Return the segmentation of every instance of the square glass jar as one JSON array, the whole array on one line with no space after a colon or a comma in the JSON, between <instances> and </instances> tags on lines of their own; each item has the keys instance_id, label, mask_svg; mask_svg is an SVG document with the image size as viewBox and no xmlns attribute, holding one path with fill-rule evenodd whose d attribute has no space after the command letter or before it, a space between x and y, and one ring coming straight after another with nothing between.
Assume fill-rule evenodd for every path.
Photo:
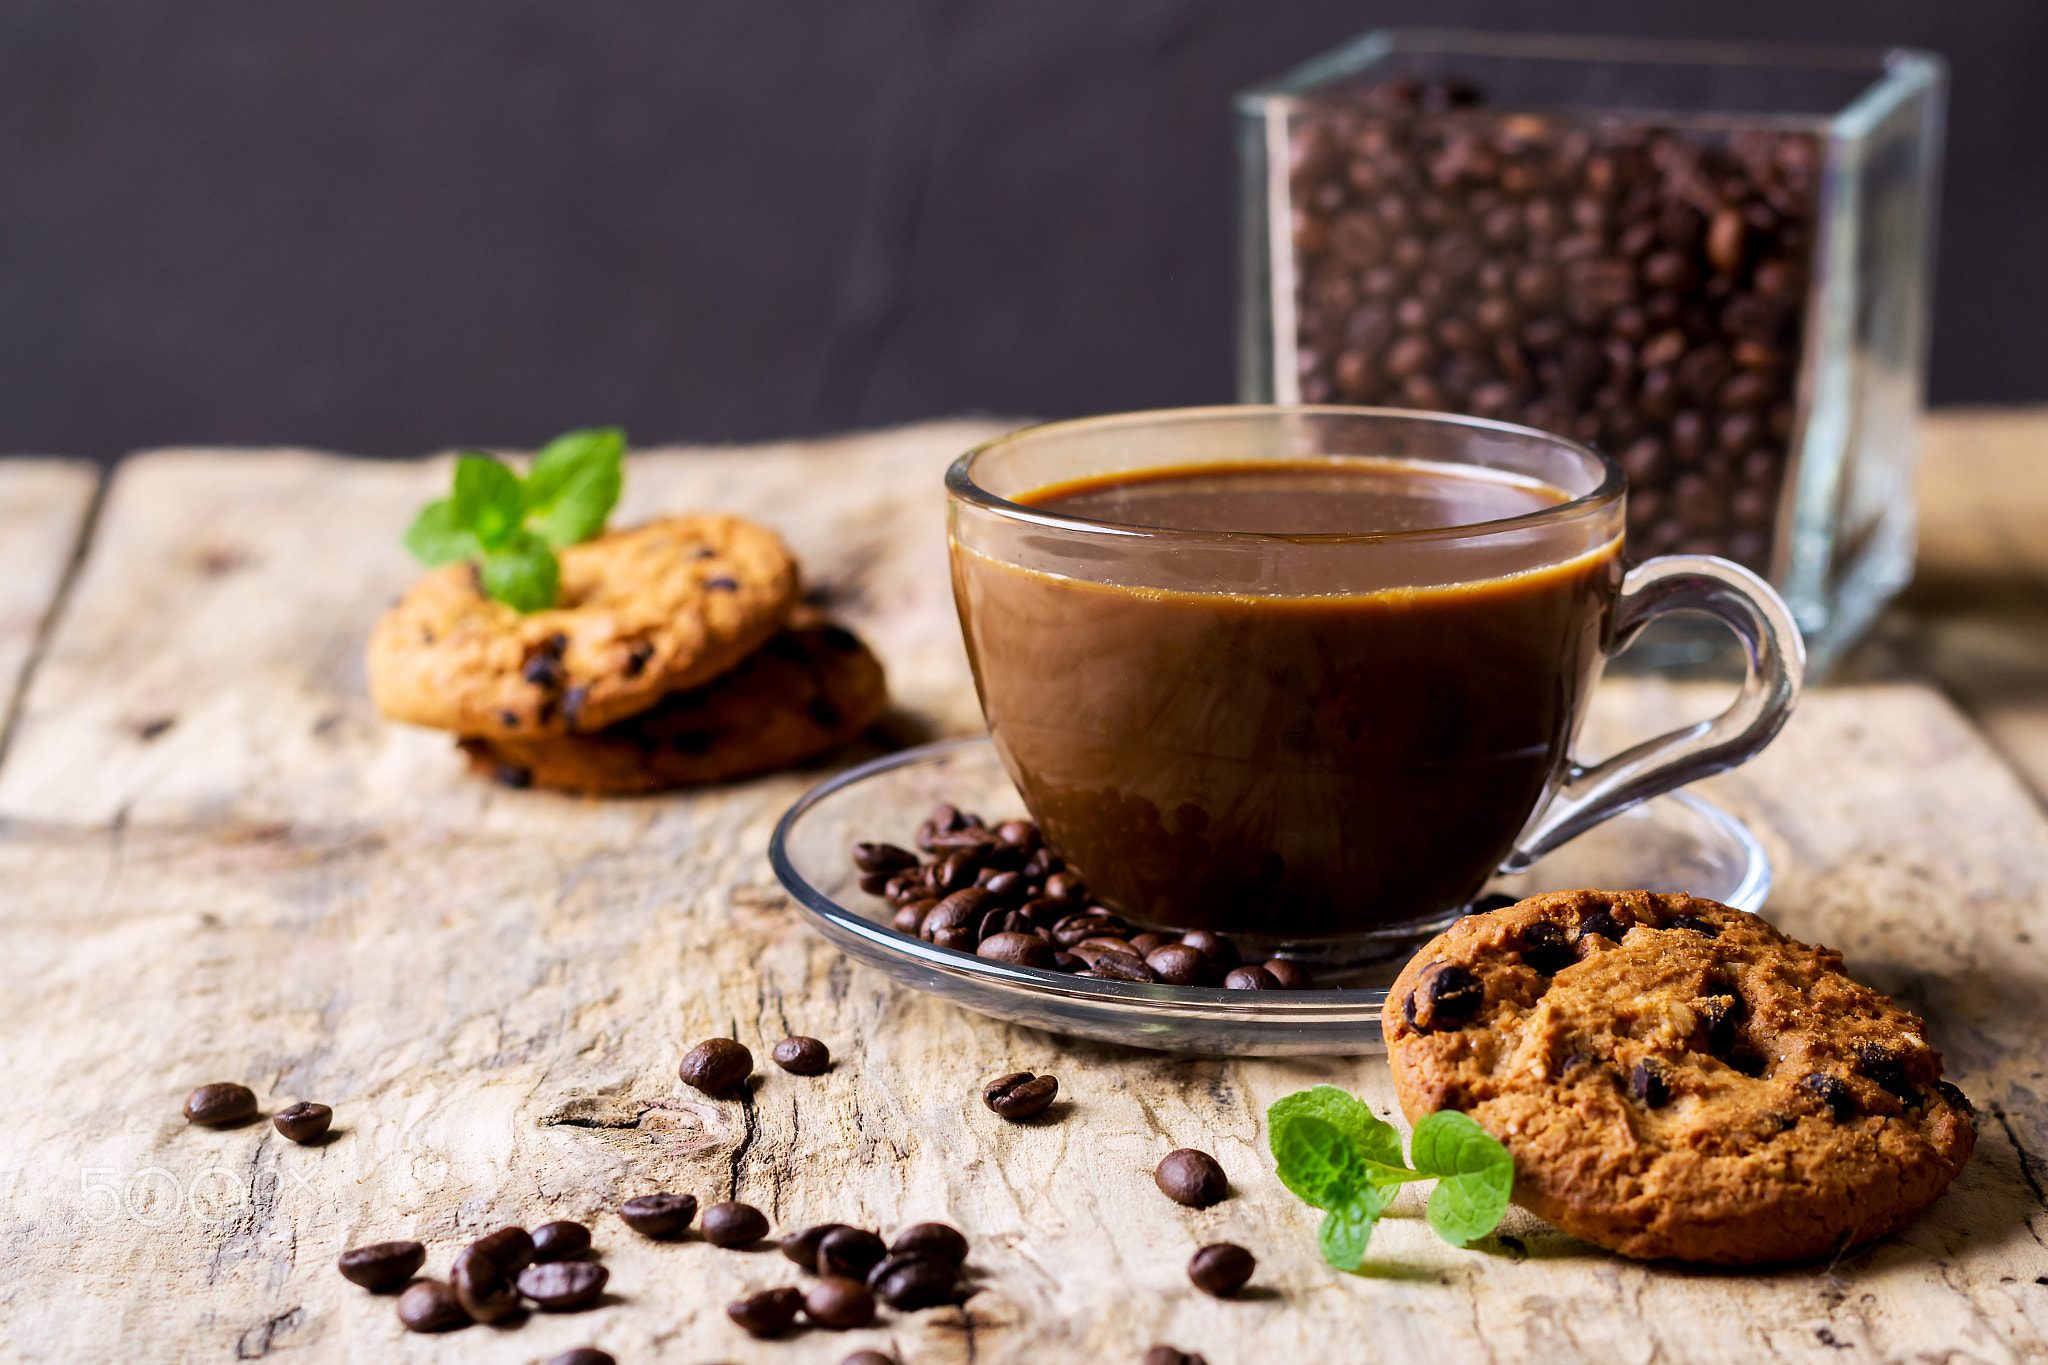
<instances>
[{"instance_id":1,"label":"square glass jar","mask_svg":"<svg viewBox=\"0 0 2048 1365\"><path fill-rule=\"evenodd\" d=\"M1766 575L1794 608L1817 675L1860 635L1911 574L1914 536L1912 480L1923 391L1945 86L1945 64L1929 52L1658 42L1421 30L1380 30L1238 97L1242 182L1239 386L1242 401L1339 403L1454 410L1547 428L1607 449L1631 474L1630 557L1691 550L1728 555ZM1667 638L1665 652L1704 646Z\"/></svg>"}]
</instances>

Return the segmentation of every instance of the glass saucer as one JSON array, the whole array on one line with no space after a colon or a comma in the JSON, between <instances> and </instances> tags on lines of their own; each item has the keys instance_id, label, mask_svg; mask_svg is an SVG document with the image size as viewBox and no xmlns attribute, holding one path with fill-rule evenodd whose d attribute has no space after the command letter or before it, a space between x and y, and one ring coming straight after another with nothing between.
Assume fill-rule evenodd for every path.
<instances>
[{"instance_id":1,"label":"glass saucer","mask_svg":"<svg viewBox=\"0 0 2048 1365\"><path fill-rule=\"evenodd\" d=\"M910 987L1009 1022L1100 1041L1176 1052L1247 1056L1372 1054L1385 1051L1379 1019L1386 988L1265 992L1116 982L1000 963L902 935L887 925L887 903L860 891L848 850L863 839L910 845L914 831L935 803L945 800L994 822L1026 813L986 736L923 746L860 765L813 787L782 816L768 848L774 872L813 928L855 959ZM1496 879L1487 889L1520 897L1544 890L1594 886L1691 893L1755 912L1768 894L1771 875L1767 855L1737 819L1694 793L1678 792L1632 808L1555 851L1525 873ZM1400 963L1388 963L1382 979L1389 982Z\"/></svg>"}]
</instances>

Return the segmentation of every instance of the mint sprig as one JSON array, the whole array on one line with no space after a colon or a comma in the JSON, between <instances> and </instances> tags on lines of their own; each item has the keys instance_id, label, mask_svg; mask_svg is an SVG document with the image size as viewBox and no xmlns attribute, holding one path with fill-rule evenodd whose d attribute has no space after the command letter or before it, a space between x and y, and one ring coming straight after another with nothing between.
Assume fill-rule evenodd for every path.
<instances>
[{"instance_id":1,"label":"mint sprig","mask_svg":"<svg viewBox=\"0 0 2048 1365\"><path fill-rule=\"evenodd\" d=\"M621 491L625 436L617 427L566 432L540 451L524 479L489 453L464 451L456 460L451 497L425 506L405 535L404 544L414 556L430 566L465 560L476 564L485 594L526 614L552 606L559 592L559 565L553 549L587 540L600 532Z\"/></svg>"},{"instance_id":2,"label":"mint sprig","mask_svg":"<svg viewBox=\"0 0 2048 1365\"><path fill-rule=\"evenodd\" d=\"M1320 1086L1278 1100L1268 1111L1269 1141L1281 1183L1307 1204L1327 1211L1317 1237L1325 1261L1341 1270L1361 1267L1376 1222L1402 1183L1430 1178L1438 1181L1428 1200L1427 1221L1445 1242L1462 1247L1494 1230L1503 1215L1513 1188L1513 1156L1467 1115L1451 1110L1430 1114L1416 1125L1411 1144L1412 1167L1403 1161L1399 1134L1360 1100L1332 1086Z\"/></svg>"}]
</instances>

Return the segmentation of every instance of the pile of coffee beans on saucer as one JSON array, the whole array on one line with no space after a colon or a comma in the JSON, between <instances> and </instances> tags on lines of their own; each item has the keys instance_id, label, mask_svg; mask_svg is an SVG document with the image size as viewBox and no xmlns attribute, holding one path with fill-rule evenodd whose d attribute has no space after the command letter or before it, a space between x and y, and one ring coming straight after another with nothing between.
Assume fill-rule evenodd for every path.
<instances>
[{"instance_id":1,"label":"pile of coffee beans on saucer","mask_svg":"<svg viewBox=\"0 0 2048 1365\"><path fill-rule=\"evenodd\" d=\"M890 843L861 842L851 850L863 892L885 898L893 908L891 924L898 932L999 962L1068 972L1083 978L1237 989L1304 990L1314 986L1307 968L1287 958L1247 964L1231 939L1206 930L1166 933L1139 930L1090 897L1085 878L1044 843L1037 823L1019 818L990 826L976 815L941 802L917 831L915 843L923 855Z\"/></svg>"}]
</instances>

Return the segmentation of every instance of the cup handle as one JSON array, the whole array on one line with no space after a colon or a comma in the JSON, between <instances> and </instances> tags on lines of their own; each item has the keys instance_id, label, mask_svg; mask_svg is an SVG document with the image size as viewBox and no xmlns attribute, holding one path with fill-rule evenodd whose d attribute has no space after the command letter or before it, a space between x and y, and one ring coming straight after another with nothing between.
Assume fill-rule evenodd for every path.
<instances>
[{"instance_id":1,"label":"cup handle","mask_svg":"<svg viewBox=\"0 0 2048 1365\"><path fill-rule=\"evenodd\" d=\"M1610 656L1623 650L1650 621L1670 611L1689 610L1708 613L1728 625L1745 647L1746 677L1736 700L1717 717L1649 739L1589 768L1569 760L1561 783L1524 829L1516 848L1500 868L1507 873L1523 871L1547 853L1624 809L1698 779L1742 764L1766 746L1784 724L1800 694L1805 666L1804 642L1786 604L1762 578L1734 562L1711 556L1683 555L1652 558L1627 574L1621 589Z\"/></svg>"}]
</instances>

